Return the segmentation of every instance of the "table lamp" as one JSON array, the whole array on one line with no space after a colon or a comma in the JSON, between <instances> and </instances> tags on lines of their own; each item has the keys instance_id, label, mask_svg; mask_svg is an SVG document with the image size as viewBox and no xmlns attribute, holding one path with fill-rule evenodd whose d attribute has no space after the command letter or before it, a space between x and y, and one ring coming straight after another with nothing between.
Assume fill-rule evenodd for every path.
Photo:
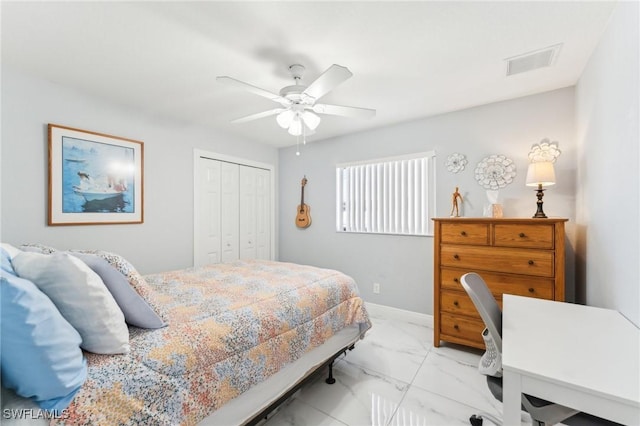
<instances>
[{"instance_id":1,"label":"table lamp","mask_svg":"<svg viewBox=\"0 0 640 426\"><path fill-rule=\"evenodd\" d=\"M555 176L554 167L552 162L534 162L529 165L526 178L526 186L537 186L537 210L533 218L548 218L543 211L543 203L542 199L544 194L543 191L544 191L543 187L550 186L555 184Z\"/></svg>"}]
</instances>

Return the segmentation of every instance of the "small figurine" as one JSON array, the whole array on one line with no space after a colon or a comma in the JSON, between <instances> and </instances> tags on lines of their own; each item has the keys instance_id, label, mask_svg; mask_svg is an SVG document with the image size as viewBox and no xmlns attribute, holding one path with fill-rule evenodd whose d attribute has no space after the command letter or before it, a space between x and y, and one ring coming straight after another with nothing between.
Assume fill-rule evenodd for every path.
<instances>
[{"instance_id":1,"label":"small figurine","mask_svg":"<svg viewBox=\"0 0 640 426\"><path fill-rule=\"evenodd\" d=\"M455 187L455 191L452 195L452 209L450 215L452 217L460 217L459 212L458 198L459 199L461 204L463 202L463 198L459 191L459 187ZM454 216L454 212L455 210L455 214Z\"/></svg>"}]
</instances>

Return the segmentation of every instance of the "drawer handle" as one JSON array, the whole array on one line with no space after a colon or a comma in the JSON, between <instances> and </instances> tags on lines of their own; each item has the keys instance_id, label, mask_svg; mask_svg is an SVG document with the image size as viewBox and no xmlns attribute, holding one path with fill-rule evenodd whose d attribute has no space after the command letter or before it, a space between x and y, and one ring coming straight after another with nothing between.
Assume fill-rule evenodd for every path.
<instances>
[{"instance_id":1,"label":"drawer handle","mask_svg":"<svg viewBox=\"0 0 640 426\"><path fill-rule=\"evenodd\" d=\"M455 301L454 300L453 305L457 307L458 305L459 307L459 302L457 301Z\"/></svg>"},{"instance_id":2,"label":"drawer handle","mask_svg":"<svg viewBox=\"0 0 640 426\"><path fill-rule=\"evenodd\" d=\"M519 236L520 238L524 238L526 235L524 233L520 233Z\"/></svg>"},{"instance_id":3,"label":"drawer handle","mask_svg":"<svg viewBox=\"0 0 640 426\"><path fill-rule=\"evenodd\" d=\"M467 236L467 233L465 231L461 231L460 235L463 236Z\"/></svg>"},{"instance_id":4,"label":"drawer handle","mask_svg":"<svg viewBox=\"0 0 640 426\"><path fill-rule=\"evenodd\" d=\"M454 329L459 330L459 326L456 324L452 327L454 327Z\"/></svg>"},{"instance_id":5,"label":"drawer handle","mask_svg":"<svg viewBox=\"0 0 640 426\"><path fill-rule=\"evenodd\" d=\"M458 254L454 254L454 259L459 260L459 255Z\"/></svg>"},{"instance_id":6,"label":"drawer handle","mask_svg":"<svg viewBox=\"0 0 640 426\"><path fill-rule=\"evenodd\" d=\"M534 261L533 260L529 260L528 263L530 265L534 265Z\"/></svg>"},{"instance_id":7,"label":"drawer handle","mask_svg":"<svg viewBox=\"0 0 640 426\"><path fill-rule=\"evenodd\" d=\"M528 289L529 293L534 293L535 291L535 289L534 288L530 288Z\"/></svg>"},{"instance_id":8,"label":"drawer handle","mask_svg":"<svg viewBox=\"0 0 640 426\"><path fill-rule=\"evenodd\" d=\"M457 283L459 282L459 279L458 278L454 278L453 281Z\"/></svg>"}]
</instances>

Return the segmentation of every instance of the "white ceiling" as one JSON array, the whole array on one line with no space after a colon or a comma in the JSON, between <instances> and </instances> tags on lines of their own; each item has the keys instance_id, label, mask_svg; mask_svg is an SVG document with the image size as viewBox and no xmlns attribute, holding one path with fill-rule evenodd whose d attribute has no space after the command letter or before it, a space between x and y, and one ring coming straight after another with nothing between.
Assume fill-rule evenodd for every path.
<instances>
[{"instance_id":1,"label":"white ceiling","mask_svg":"<svg viewBox=\"0 0 640 426\"><path fill-rule=\"evenodd\" d=\"M615 2L504 2L321 2L317 1L275 2L201 2L1 2L2 63L60 84L125 105L146 110L158 116L198 123L241 137L279 147L295 144L295 139L277 125L274 116L243 124L229 124L230 120L279 106L270 100L215 82L215 76L227 75L273 92L293 83L287 66L298 62L307 68L303 82L308 84L333 63L348 67L355 75L323 98L321 102L377 109L377 117L367 120L325 116L310 142L474 106L575 85L606 25ZM553 66L506 78L504 58L563 43L558 59Z\"/></svg>"}]
</instances>

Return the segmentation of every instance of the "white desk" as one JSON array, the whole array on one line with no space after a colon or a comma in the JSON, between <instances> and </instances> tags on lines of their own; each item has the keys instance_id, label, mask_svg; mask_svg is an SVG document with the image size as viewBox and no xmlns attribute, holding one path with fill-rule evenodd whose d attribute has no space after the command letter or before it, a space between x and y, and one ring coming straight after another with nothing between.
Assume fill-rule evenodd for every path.
<instances>
[{"instance_id":1,"label":"white desk","mask_svg":"<svg viewBox=\"0 0 640 426\"><path fill-rule=\"evenodd\" d=\"M532 395L588 413L627 425L640 425L640 330L618 312L611 310L504 294L503 299L503 399L504 425L520 425L521 393Z\"/></svg>"}]
</instances>

